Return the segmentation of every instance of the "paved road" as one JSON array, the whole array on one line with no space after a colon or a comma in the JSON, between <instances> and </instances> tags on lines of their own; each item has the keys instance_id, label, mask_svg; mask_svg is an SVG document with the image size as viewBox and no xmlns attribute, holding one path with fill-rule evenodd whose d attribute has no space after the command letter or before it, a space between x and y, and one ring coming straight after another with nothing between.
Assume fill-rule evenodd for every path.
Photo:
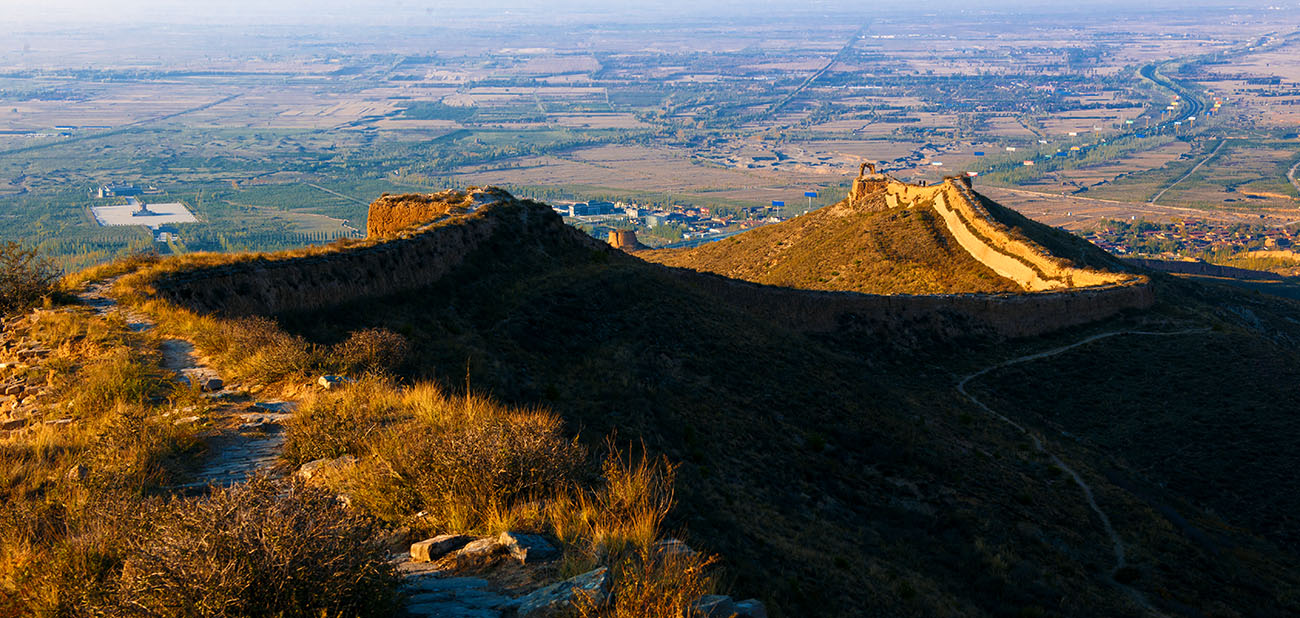
<instances>
[{"instance_id":1,"label":"paved road","mask_svg":"<svg viewBox=\"0 0 1300 618\"><path fill-rule=\"evenodd\" d=\"M1227 140L1220 140L1218 146L1208 155L1187 172L1157 193L1149 202L1150 205L1156 205L1157 200L1164 195L1167 191L1171 189L1193 174L1210 160L1216 156Z\"/></svg>"}]
</instances>

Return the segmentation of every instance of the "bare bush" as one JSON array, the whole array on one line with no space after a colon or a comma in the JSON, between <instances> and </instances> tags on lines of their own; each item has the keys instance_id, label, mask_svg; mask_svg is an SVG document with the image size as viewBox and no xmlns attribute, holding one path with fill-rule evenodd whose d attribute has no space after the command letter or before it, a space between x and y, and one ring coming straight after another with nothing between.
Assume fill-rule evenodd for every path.
<instances>
[{"instance_id":1,"label":"bare bush","mask_svg":"<svg viewBox=\"0 0 1300 618\"><path fill-rule=\"evenodd\" d=\"M118 596L123 614L144 616L236 616L327 617L391 615L395 608L396 576L374 520L342 506L331 494L299 485L281 486L261 478L245 484L215 491L205 499L174 499L142 515L141 535L130 541L120 578Z\"/></svg>"},{"instance_id":2,"label":"bare bush","mask_svg":"<svg viewBox=\"0 0 1300 618\"><path fill-rule=\"evenodd\" d=\"M565 486L585 458L585 449L575 442L564 438L561 421L554 415L522 413L504 418L486 418L476 423L453 428L439 429L416 423L408 424L390 437L405 448L384 449L381 455L389 468L408 481L407 489L412 492L433 523L451 529L467 529L484 525L491 515L512 504L538 496L553 493Z\"/></svg>"},{"instance_id":3,"label":"bare bush","mask_svg":"<svg viewBox=\"0 0 1300 618\"><path fill-rule=\"evenodd\" d=\"M410 348L409 342L401 335L390 330L382 328L368 328L352 332L347 339L334 347L332 357L342 364L346 371L385 372L394 371L406 358Z\"/></svg>"},{"instance_id":4,"label":"bare bush","mask_svg":"<svg viewBox=\"0 0 1300 618\"><path fill-rule=\"evenodd\" d=\"M287 460L299 464L316 459L337 457L347 454L364 455L383 428L397 419L400 394L390 382L370 375L340 391L319 393L308 399L287 423L288 433L283 455Z\"/></svg>"},{"instance_id":5,"label":"bare bush","mask_svg":"<svg viewBox=\"0 0 1300 618\"><path fill-rule=\"evenodd\" d=\"M221 334L225 340L215 345L224 347L226 357L232 361L234 373L241 378L264 384L270 384L291 375L308 372L316 364L319 355L312 345L302 338L285 332L275 321L262 317L248 317L224 323Z\"/></svg>"},{"instance_id":6,"label":"bare bush","mask_svg":"<svg viewBox=\"0 0 1300 618\"><path fill-rule=\"evenodd\" d=\"M35 304L53 291L54 284L61 275L61 270L46 258L42 258L36 250L27 248L13 241L0 242L0 315L22 310Z\"/></svg>"}]
</instances>

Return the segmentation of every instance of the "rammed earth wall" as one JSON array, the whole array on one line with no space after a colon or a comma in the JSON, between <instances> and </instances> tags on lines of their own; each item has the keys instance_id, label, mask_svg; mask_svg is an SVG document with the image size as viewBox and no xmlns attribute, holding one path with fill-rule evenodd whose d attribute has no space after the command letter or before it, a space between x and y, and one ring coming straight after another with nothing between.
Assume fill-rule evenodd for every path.
<instances>
[{"instance_id":1,"label":"rammed earth wall","mask_svg":"<svg viewBox=\"0 0 1300 618\"><path fill-rule=\"evenodd\" d=\"M890 189L897 207L937 203L953 217L952 229L961 231L972 248L1003 269L1023 279L1027 287L1047 290L1020 294L886 295L801 290L760 285L682 269L672 269L683 281L752 311L803 330L830 332L845 329L922 329L949 336L956 330L978 330L1008 337L1030 336L1110 317L1126 309L1150 307L1155 298L1146 277L1074 268L997 226L957 182L925 188L906 185L865 186L861 178L850 199L869 189ZM542 239L555 248L614 253L616 259L633 259L569 226L546 205L509 200L484 206L471 213L452 217L434 225L403 231L386 240L374 239L322 255L258 259L162 275L152 283L158 295L197 311L235 316L315 310L367 298L376 298L433 285L491 240L495 251L529 239ZM1082 282L1099 282L1086 287L1065 287Z\"/></svg>"}]
</instances>

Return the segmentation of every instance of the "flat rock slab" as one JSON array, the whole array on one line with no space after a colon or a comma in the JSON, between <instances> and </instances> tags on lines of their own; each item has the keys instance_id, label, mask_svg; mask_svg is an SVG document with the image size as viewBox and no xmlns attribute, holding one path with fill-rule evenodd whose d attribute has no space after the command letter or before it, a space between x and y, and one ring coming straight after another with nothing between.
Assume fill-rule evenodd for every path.
<instances>
[{"instance_id":1,"label":"flat rock slab","mask_svg":"<svg viewBox=\"0 0 1300 618\"><path fill-rule=\"evenodd\" d=\"M520 618L549 618L559 616L571 610L578 600L585 597L598 607L605 605L609 599L610 576L605 566L556 584L539 589L518 599L517 614Z\"/></svg>"},{"instance_id":2,"label":"flat rock slab","mask_svg":"<svg viewBox=\"0 0 1300 618\"><path fill-rule=\"evenodd\" d=\"M406 609L408 616L426 616L432 618L501 618L502 612L494 610L481 608L473 608L452 602L434 602L408 605Z\"/></svg>"},{"instance_id":3,"label":"flat rock slab","mask_svg":"<svg viewBox=\"0 0 1300 618\"><path fill-rule=\"evenodd\" d=\"M258 413L266 413L287 416L293 412L297 406L297 402L283 401L265 401L263 402L256 402L249 405L249 412Z\"/></svg>"},{"instance_id":4,"label":"flat rock slab","mask_svg":"<svg viewBox=\"0 0 1300 618\"><path fill-rule=\"evenodd\" d=\"M549 560L559 556L559 550L544 538L538 535L505 532L498 536L498 542L505 546L511 555L522 564L528 564L533 562Z\"/></svg>"},{"instance_id":5,"label":"flat rock slab","mask_svg":"<svg viewBox=\"0 0 1300 618\"><path fill-rule=\"evenodd\" d=\"M179 339L165 339L160 344L160 350L163 356L162 367L178 373L188 369L197 368L199 365L194 355L194 347L192 343Z\"/></svg>"},{"instance_id":6,"label":"flat rock slab","mask_svg":"<svg viewBox=\"0 0 1300 618\"><path fill-rule=\"evenodd\" d=\"M476 540L469 543L456 552L456 563L458 568L469 568L485 566L495 562L509 553L509 547L501 542L496 538L490 537Z\"/></svg>"},{"instance_id":7,"label":"flat rock slab","mask_svg":"<svg viewBox=\"0 0 1300 618\"><path fill-rule=\"evenodd\" d=\"M457 551L475 539L467 535L440 535L435 537L412 544L410 550L411 559L416 561L429 562L437 559L453 551Z\"/></svg>"}]
</instances>

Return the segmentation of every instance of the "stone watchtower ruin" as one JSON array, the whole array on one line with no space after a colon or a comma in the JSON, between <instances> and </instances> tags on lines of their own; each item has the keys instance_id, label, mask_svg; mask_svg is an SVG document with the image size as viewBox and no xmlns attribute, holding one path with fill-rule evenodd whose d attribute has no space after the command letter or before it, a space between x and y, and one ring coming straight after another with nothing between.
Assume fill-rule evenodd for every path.
<instances>
[{"instance_id":1,"label":"stone watchtower ruin","mask_svg":"<svg viewBox=\"0 0 1300 618\"><path fill-rule=\"evenodd\" d=\"M608 238L608 243L616 249L627 251L638 250L648 248L637 240L635 230L622 230L616 229L610 231Z\"/></svg>"}]
</instances>

